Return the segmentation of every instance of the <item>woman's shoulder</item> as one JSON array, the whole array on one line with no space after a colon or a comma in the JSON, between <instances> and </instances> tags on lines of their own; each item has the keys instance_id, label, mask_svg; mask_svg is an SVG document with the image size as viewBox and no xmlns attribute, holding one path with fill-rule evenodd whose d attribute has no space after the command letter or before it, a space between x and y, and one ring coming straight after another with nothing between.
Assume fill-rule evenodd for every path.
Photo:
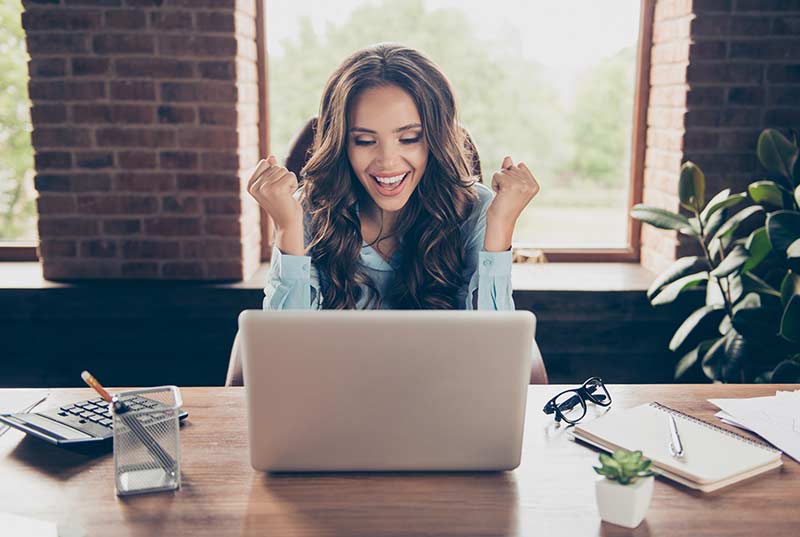
<instances>
[{"instance_id":1,"label":"woman's shoulder","mask_svg":"<svg viewBox=\"0 0 800 537\"><path fill-rule=\"evenodd\" d=\"M473 185L477 194L477 198L470 215L466 223L470 223L474 225L477 221L484 218L489 205L493 199L495 194L491 189L482 183L477 182Z\"/></svg>"}]
</instances>

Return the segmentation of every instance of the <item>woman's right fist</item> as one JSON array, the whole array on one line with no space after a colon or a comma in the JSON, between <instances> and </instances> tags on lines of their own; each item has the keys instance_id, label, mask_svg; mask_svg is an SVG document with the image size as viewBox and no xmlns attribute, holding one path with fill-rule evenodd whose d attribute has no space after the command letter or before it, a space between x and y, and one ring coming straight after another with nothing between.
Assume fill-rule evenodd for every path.
<instances>
[{"instance_id":1,"label":"woman's right fist","mask_svg":"<svg viewBox=\"0 0 800 537\"><path fill-rule=\"evenodd\" d=\"M285 168L277 165L277 159L271 154L268 159L260 161L248 182L247 191L272 218L277 230L284 230L298 225L302 226L303 219L301 203L294 196L298 186L297 176Z\"/></svg>"}]
</instances>

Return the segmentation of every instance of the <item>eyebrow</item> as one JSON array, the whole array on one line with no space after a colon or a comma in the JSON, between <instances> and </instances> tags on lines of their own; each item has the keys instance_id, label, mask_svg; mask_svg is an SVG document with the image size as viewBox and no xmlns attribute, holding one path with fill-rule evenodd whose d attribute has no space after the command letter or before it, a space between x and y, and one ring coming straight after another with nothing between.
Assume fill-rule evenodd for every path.
<instances>
[{"instance_id":1,"label":"eyebrow","mask_svg":"<svg viewBox=\"0 0 800 537\"><path fill-rule=\"evenodd\" d=\"M393 132L398 133L409 129L422 127L422 125L418 123L412 123L414 124L409 124L394 130ZM377 134L377 132L373 130L358 127L350 128L350 132L362 132L374 134Z\"/></svg>"}]
</instances>

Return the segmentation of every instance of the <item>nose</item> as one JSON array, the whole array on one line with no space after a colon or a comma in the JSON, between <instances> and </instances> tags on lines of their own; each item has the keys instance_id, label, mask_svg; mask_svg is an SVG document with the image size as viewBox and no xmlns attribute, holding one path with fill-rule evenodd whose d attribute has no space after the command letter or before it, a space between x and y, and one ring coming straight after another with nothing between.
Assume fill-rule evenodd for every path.
<instances>
[{"instance_id":1,"label":"nose","mask_svg":"<svg viewBox=\"0 0 800 537\"><path fill-rule=\"evenodd\" d=\"M377 164L383 169L390 169L399 161L399 156L397 148L392 144L380 144L379 151L377 158Z\"/></svg>"}]
</instances>

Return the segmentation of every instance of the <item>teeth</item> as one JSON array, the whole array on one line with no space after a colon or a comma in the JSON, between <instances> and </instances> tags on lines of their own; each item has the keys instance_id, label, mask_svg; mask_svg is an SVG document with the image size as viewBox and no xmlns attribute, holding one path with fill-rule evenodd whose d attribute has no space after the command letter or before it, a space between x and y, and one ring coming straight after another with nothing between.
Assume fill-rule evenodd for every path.
<instances>
[{"instance_id":1,"label":"teeth","mask_svg":"<svg viewBox=\"0 0 800 537\"><path fill-rule=\"evenodd\" d=\"M378 182L386 184L392 184L397 183L403 179L407 174L404 174L392 177L380 178L373 176Z\"/></svg>"}]
</instances>

